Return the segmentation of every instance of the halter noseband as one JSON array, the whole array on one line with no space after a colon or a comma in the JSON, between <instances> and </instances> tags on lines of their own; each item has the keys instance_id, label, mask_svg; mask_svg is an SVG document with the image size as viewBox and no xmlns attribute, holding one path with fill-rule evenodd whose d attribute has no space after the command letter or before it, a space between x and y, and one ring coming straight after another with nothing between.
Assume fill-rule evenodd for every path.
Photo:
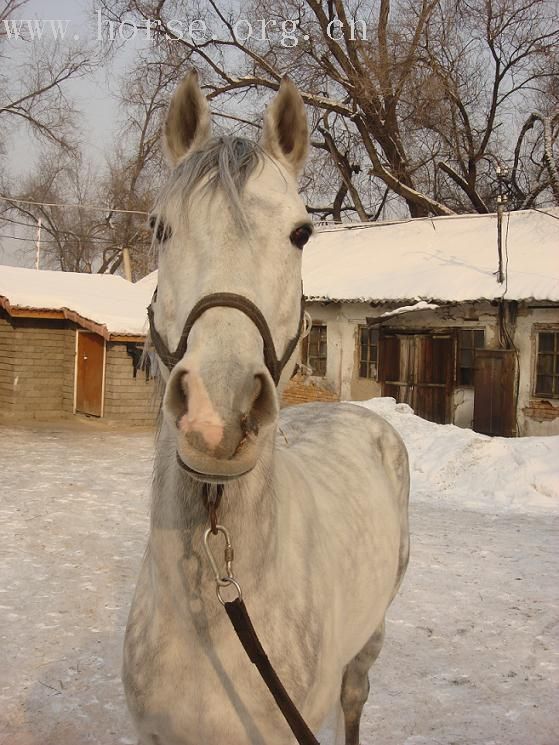
<instances>
[{"instance_id":1,"label":"halter noseband","mask_svg":"<svg viewBox=\"0 0 559 745\"><path fill-rule=\"evenodd\" d=\"M234 293L220 292L207 295L200 299L194 306L187 317L183 331L175 352L170 351L155 327L154 318L153 304L157 296L157 287L151 302L147 309L151 339L157 354L161 360L170 371L182 358L186 352L190 332L197 319L207 310L214 307L226 307L233 308L242 312L253 322L259 331L263 340L264 361L277 387L282 371L291 357L301 335L304 319L304 295L301 296L301 311L297 331L294 337L289 341L282 357L278 360L272 335L267 322L259 308L244 296Z\"/></svg>"}]
</instances>

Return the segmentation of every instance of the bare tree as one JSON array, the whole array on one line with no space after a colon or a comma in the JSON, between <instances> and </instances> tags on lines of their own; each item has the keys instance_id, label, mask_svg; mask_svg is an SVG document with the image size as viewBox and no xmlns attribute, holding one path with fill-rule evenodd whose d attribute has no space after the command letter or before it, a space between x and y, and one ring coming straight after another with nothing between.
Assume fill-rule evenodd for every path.
<instances>
[{"instance_id":1,"label":"bare tree","mask_svg":"<svg viewBox=\"0 0 559 745\"><path fill-rule=\"evenodd\" d=\"M283 73L292 76L313 113L314 174L324 172L326 160L335 169L327 197L321 191L320 178L308 185L310 209L325 216L355 215L362 220L376 219L388 199L396 210L405 206L412 216L469 211L486 212L494 207L496 165L503 160L513 164L516 146L514 128L522 129L518 115L528 116L534 99L558 73L556 50L559 39L559 26L553 0L380 0L369 6L357 0L284 0L273 4L256 0L235 11L225 9L225 3L209 0L200 8L190 9L180 0L119 0L106 4L106 20L118 23L127 19L158 37L150 60L174 69L177 79L192 63L202 70L208 95L218 113L237 129L253 125L261 91L277 89ZM551 197L551 183L540 191L543 182L518 176L518 180L535 184L532 202ZM204 19L208 35L184 33L190 21ZM517 169L523 169L525 160L518 160ZM543 141L543 128L535 137Z\"/></svg>"},{"instance_id":2,"label":"bare tree","mask_svg":"<svg viewBox=\"0 0 559 745\"><path fill-rule=\"evenodd\" d=\"M69 46L57 41L49 42L45 39L37 44L23 34L15 41L9 41L7 29L14 19L27 4L27 0L0 0L0 57L6 61L9 52L20 51L25 48L25 55L19 64L12 60L10 64L4 64L0 77L0 147L5 145L7 132L19 122L26 124L34 134L44 141L55 143L66 150L74 147L73 137L74 111L70 101L65 95L64 84L69 80L83 75L91 69L92 59L90 52L76 46Z\"/></svg>"},{"instance_id":3,"label":"bare tree","mask_svg":"<svg viewBox=\"0 0 559 745\"><path fill-rule=\"evenodd\" d=\"M53 147L51 151L43 154L32 176L25 181L17 199L9 203L11 208L5 220L18 226L29 240L27 252L35 252L35 246L30 239L35 233L39 220L41 221L41 266L64 271L83 272L106 272L113 273L118 269L120 252L116 246L110 221L111 215L110 210L97 209L101 203L99 178L96 173L75 154L61 158L59 147Z\"/></svg>"},{"instance_id":4,"label":"bare tree","mask_svg":"<svg viewBox=\"0 0 559 745\"><path fill-rule=\"evenodd\" d=\"M104 180L104 190L110 203L128 211L124 213L115 213L111 218L114 240L113 257L108 250L103 264L111 261L118 266L123 260L123 247L130 251L133 280L144 276L155 268L156 258L150 251L151 234L147 222L147 214L153 205L161 179L162 153L159 144L163 116L168 104L170 90L174 85L176 75L174 67L165 66L144 58L141 64L125 75L119 95L124 116L124 122L108 165L108 173Z\"/></svg>"}]
</instances>

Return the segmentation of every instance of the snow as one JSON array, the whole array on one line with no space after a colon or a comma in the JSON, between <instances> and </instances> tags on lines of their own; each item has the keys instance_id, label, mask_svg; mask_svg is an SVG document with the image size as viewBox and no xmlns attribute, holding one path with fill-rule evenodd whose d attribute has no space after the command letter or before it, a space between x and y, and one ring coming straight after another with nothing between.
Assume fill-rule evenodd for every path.
<instances>
[{"instance_id":1,"label":"snow","mask_svg":"<svg viewBox=\"0 0 559 745\"><path fill-rule=\"evenodd\" d=\"M400 432L409 452L414 501L425 501L438 506L489 511L541 514L559 514L559 436L514 438L489 437L454 425L441 425L429 422L413 414L413 410L406 404L397 404L393 398L376 398L361 404L383 416Z\"/></svg>"},{"instance_id":2,"label":"snow","mask_svg":"<svg viewBox=\"0 0 559 745\"><path fill-rule=\"evenodd\" d=\"M0 297L5 297L12 307L48 310L71 310L87 320L106 327L108 333L130 335L144 335L146 331L147 316L146 309L151 297L149 281L141 285L131 283L119 276L28 269L18 267L0 266Z\"/></svg>"},{"instance_id":3,"label":"snow","mask_svg":"<svg viewBox=\"0 0 559 745\"><path fill-rule=\"evenodd\" d=\"M412 558L403 587L390 609L385 646L371 673L371 692L364 717L361 745L550 745L557 741L558 636L559 576L557 557L559 438L490 439L466 430L427 423L389 398L364 403L395 424L409 447L412 476L411 522ZM0 744L7 745L135 745L136 741L127 714L120 680L121 648L126 617L148 533L149 488L153 450L153 432L113 431L90 422L2 428L0 528L0 644L3 656L0 671ZM320 736L321 745L332 745L331 731Z\"/></svg>"},{"instance_id":4,"label":"snow","mask_svg":"<svg viewBox=\"0 0 559 745\"><path fill-rule=\"evenodd\" d=\"M361 301L408 300L416 297L437 301L463 301L503 297L513 299L559 300L559 265L557 261L559 246L559 210L546 212L528 210L505 214L503 221L504 264L507 271L507 285L499 285L495 274L498 267L496 215L457 215L387 223L373 223L362 226L340 226L317 230L305 248L303 255L304 292L308 299Z\"/></svg>"},{"instance_id":5,"label":"snow","mask_svg":"<svg viewBox=\"0 0 559 745\"><path fill-rule=\"evenodd\" d=\"M393 310L390 310L380 314L379 318L386 318L420 310L435 310L440 307L439 305L427 302L416 298L416 302L413 304L399 307Z\"/></svg>"},{"instance_id":6,"label":"snow","mask_svg":"<svg viewBox=\"0 0 559 745\"><path fill-rule=\"evenodd\" d=\"M546 212L529 210L506 214L503 223L504 258L507 271L507 283L501 286L496 280L497 260L497 224L495 215L461 215L404 221L340 226L318 229L303 253L303 278L305 295L309 300L390 301L415 299L416 303L396 309L398 313L437 308L431 301L448 302L498 298L559 301L559 210ZM0 266L0 300L4 297L12 307L51 310L70 310L88 320L105 327L109 334L145 335L147 327L146 310L157 284L157 271L133 284L118 276L46 271Z\"/></svg>"}]
</instances>

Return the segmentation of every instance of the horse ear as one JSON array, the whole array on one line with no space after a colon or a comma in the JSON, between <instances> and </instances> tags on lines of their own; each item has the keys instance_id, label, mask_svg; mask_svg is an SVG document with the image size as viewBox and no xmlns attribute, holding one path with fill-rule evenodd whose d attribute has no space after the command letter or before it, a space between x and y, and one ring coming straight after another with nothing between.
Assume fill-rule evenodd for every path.
<instances>
[{"instance_id":1,"label":"horse ear","mask_svg":"<svg viewBox=\"0 0 559 745\"><path fill-rule=\"evenodd\" d=\"M268 153L277 159L286 162L294 174L298 175L304 166L307 156L309 144L309 138L305 108L302 98L294 84L287 77L283 77L278 92L266 111L264 117L264 126L261 144Z\"/></svg>"},{"instance_id":2,"label":"horse ear","mask_svg":"<svg viewBox=\"0 0 559 745\"><path fill-rule=\"evenodd\" d=\"M191 70L183 80L174 94L170 104L166 119L164 131L164 144L168 159L173 166L189 151L202 145L211 135L210 113L208 103L199 86L197 70Z\"/></svg>"}]
</instances>

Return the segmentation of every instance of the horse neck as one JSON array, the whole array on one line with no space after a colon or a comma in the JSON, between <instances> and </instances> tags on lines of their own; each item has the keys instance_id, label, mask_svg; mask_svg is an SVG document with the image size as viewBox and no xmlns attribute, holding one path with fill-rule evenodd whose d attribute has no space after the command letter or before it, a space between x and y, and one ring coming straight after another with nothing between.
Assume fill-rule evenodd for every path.
<instances>
[{"instance_id":1,"label":"horse neck","mask_svg":"<svg viewBox=\"0 0 559 745\"><path fill-rule=\"evenodd\" d=\"M176 436L171 427L164 423L157 437L152 496L150 553L156 561L174 560L184 541L197 545L201 543L203 534L209 525L209 517L203 494L203 484L190 476L177 462L175 440ZM249 540L252 562L264 555L275 530L276 506L273 482L273 461L275 432L271 431L264 441L261 455L254 469L247 475L224 485L223 493L218 511L218 522L226 527L234 539L241 539L244 545Z\"/></svg>"}]
</instances>

